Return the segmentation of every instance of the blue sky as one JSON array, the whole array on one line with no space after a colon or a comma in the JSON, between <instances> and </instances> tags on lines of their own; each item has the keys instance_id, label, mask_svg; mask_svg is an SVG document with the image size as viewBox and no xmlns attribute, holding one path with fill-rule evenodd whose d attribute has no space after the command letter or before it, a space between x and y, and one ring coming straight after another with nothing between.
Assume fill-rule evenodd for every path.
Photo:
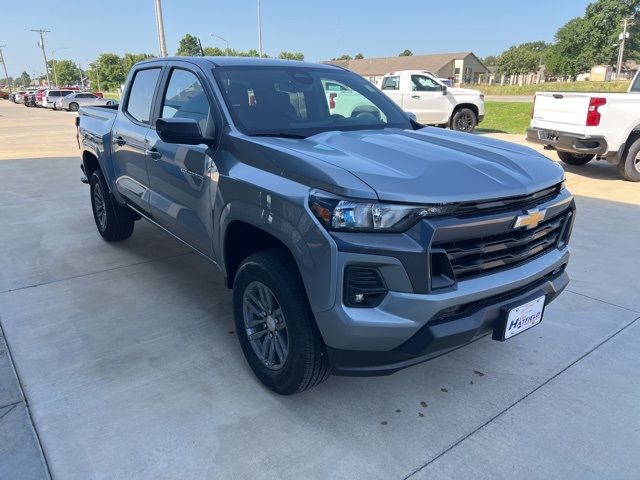
<instances>
[{"instance_id":1,"label":"blue sky","mask_svg":"<svg viewBox=\"0 0 640 480\"><path fill-rule=\"evenodd\" d=\"M320 61L346 53L354 55L360 51L367 57L396 55L407 47L415 53L440 53L470 50L480 56L498 54L513 44L534 40L551 41L557 29L569 19L583 14L589 0L482 0L401 0L346 0L329 2L301 0L262 0L264 51L275 56L282 50L302 51L308 61ZM55 58L69 58L85 66L101 52L157 53L159 49L156 34L153 0L89 0L79 3L30 0L27 15L22 8L3 8L0 14L0 44L8 45L3 49L10 76L18 76L24 69L30 74L43 72L43 60L33 28L45 28L52 31L44 37L48 53L58 49ZM162 0L167 44L170 54L174 54L179 40L186 32L200 36L204 46L225 46L220 40L210 37L211 32L227 39L232 48L243 50L257 47L256 0Z\"/></svg>"}]
</instances>

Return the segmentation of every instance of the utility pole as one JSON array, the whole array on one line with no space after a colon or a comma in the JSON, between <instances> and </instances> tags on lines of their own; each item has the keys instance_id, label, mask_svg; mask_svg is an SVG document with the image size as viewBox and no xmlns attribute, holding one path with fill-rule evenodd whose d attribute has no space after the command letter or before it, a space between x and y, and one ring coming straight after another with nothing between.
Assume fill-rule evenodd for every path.
<instances>
[{"instance_id":1,"label":"utility pole","mask_svg":"<svg viewBox=\"0 0 640 480\"><path fill-rule=\"evenodd\" d=\"M47 60L44 41L44 33L50 33L50 30L38 29L31 29L31 31L39 33L40 39L39 46L41 47L43 55L45 65L45 69L47 82L47 85L50 89L51 85L49 75L48 65Z\"/></svg>"},{"instance_id":2,"label":"utility pole","mask_svg":"<svg viewBox=\"0 0 640 480\"><path fill-rule=\"evenodd\" d=\"M8 89L9 89L9 93L12 93L12 89L8 74L2 50L2 48L6 47L6 45L0 45L0 62L2 62L4 70L6 80Z\"/></svg>"},{"instance_id":3,"label":"utility pole","mask_svg":"<svg viewBox=\"0 0 640 480\"><path fill-rule=\"evenodd\" d=\"M155 12L157 28L157 32L160 50L160 57L167 57L168 55L167 51L163 20L162 9L161 4L161 0L154 0L155 8Z\"/></svg>"},{"instance_id":4,"label":"utility pole","mask_svg":"<svg viewBox=\"0 0 640 480\"><path fill-rule=\"evenodd\" d=\"M622 65L624 61L624 52L627 34L628 23L629 19L625 17L623 24L623 32L620 41L621 41L619 49L617 68L616 79L619 79L621 74Z\"/></svg>"},{"instance_id":5,"label":"utility pole","mask_svg":"<svg viewBox=\"0 0 640 480\"><path fill-rule=\"evenodd\" d=\"M261 0L257 0L257 4L258 26L258 45L259 57L262 58L263 54L262 33L261 9Z\"/></svg>"}]
</instances>

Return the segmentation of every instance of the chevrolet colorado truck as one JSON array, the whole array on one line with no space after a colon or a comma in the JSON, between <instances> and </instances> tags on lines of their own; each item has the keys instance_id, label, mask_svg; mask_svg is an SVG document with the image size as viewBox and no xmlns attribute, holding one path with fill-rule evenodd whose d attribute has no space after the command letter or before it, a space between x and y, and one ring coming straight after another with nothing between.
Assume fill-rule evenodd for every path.
<instances>
[{"instance_id":1,"label":"chevrolet colorado truck","mask_svg":"<svg viewBox=\"0 0 640 480\"><path fill-rule=\"evenodd\" d=\"M548 149L555 149L563 162L575 166L585 165L594 158L603 159L617 166L620 175L626 180L636 182L640 181L640 71L631 84L627 93L592 93L540 92L536 93L531 123L527 136L528 141L544 145Z\"/></svg>"},{"instance_id":2,"label":"chevrolet colorado truck","mask_svg":"<svg viewBox=\"0 0 640 480\"><path fill-rule=\"evenodd\" d=\"M239 342L250 368L263 383L278 394L293 394L320 383L331 373L346 375L384 375L437 356L489 335L501 342L541 322L545 307L567 286L568 242L576 213L573 198L564 185L563 168L531 149L478 136L419 125L373 85L352 72L333 66L281 60L220 57L180 57L145 60L131 68L121 105L81 107L77 123L84 182L89 184L91 204L98 232L108 242L123 240L132 235L136 221L144 218L219 266L233 292L233 311ZM326 83L341 85L371 108L344 115L330 112Z\"/></svg>"},{"instance_id":3,"label":"chevrolet colorado truck","mask_svg":"<svg viewBox=\"0 0 640 480\"><path fill-rule=\"evenodd\" d=\"M445 84L430 72L414 70L408 70L388 73L381 80L380 87L383 92L405 111L414 115L417 121L426 125L434 125L447 126L456 131L471 132L484 118L485 113L484 96L479 90L450 87Z\"/></svg>"}]
</instances>

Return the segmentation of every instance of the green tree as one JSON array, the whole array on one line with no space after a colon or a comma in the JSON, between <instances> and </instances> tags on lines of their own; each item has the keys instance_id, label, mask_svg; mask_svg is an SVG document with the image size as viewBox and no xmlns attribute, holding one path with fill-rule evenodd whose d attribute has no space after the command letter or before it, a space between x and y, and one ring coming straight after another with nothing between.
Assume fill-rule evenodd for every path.
<instances>
[{"instance_id":1,"label":"green tree","mask_svg":"<svg viewBox=\"0 0 640 480\"><path fill-rule=\"evenodd\" d=\"M594 65L601 64L615 65L617 59L618 47L618 37L622 31L623 18L637 16L640 9L640 0L599 0L587 6L584 16L570 20L556 32L556 41L545 56L545 66L547 73L574 77L581 73L588 72ZM625 49L627 53L624 59L633 58L640 60L640 21L636 20L629 30L630 37Z\"/></svg>"},{"instance_id":2,"label":"green tree","mask_svg":"<svg viewBox=\"0 0 640 480\"><path fill-rule=\"evenodd\" d=\"M535 41L513 46L504 52L497 58L496 63L498 73L508 75L533 73L539 70L545 52L549 45L542 41Z\"/></svg>"},{"instance_id":3,"label":"green tree","mask_svg":"<svg viewBox=\"0 0 640 480\"><path fill-rule=\"evenodd\" d=\"M154 58L154 55L143 53L133 54L135 53L125 53L122 59L122 64L125 72L128 73L132 66L137 63L149 59Z\"/></svg>"},{"instance_id":4,"label":"green tree","mask_svg":"<svg viewBox=\"0 0 640 480\"><path fill-rule=\"evenodd\" d=\"M297 60L301 61L304 60L304 54L300 52L295 52L281 51L278 57L279 59L292 60Z\"/></svg>"},{"instance_id":5,"label":"green tree","mask_svg":"<svg viewBox=\"0 0 640 480\"><path fill-rule=\"evenodd\" d=\"M217 47L204 47L203 50L205 56L224 56L226 55L226 51L224 51L221 49Z\"/></svg>"},{"instance_id":6,"label":"green tree","mask_svg":"<svg viewBox=\"0 0 640 480\"><path fill-rule=\"evenodd\" d=\"M497 66L498 56L491 55L481 59L481 62L487 67L493 67Z\"/></svg>"},{"instance_id":7,"label":"green tree","mask_svg":"<svg viewBox=\"0 0 640 480\"><path fill-rule=\"evenodd\" d=\"M358 59L363 59L365 58L363 54L361 53L359 53L355 55L354 59L360 60Z\"/></svg>"},{"instance_id":8,"label":"green tree","mask_svg":"<svg viewBox=\"0 0 640 480\"><path fill-rule=\"evenodd\" d=\"M413 52L411 50L407 49L406 49L397 56L413 56Z\"/></svg>"},{"instance_id":9,"label":"green tree","mask_svg":"<svg viewBox=\"0 0 640 480\"><path fill-rule=\"evenodd\" d=\"M176 53L177 56L199 56L201 53L200 46L198 40L198 38L190 34L186 34L179 42L178 49Z\"/></svg>"},{"instance_id":10,"label":"green tree","mask_svg":"<svg viewBox=\"0 0 640 480\"><path fill-rule=\"evenodd\" d=\"M87 73L93 88L99 88L108 91L114 91L124 83L128 72L123 65L123 59L117 55L112 53L102 53L95 61L90 64L90 68Z\"/></svg>"},{"instance_id":11,"label":"green tree","mask_svg":"<svg viewBox=\"0 0 640 480\"><path fill-rule=\"evenodd\" d=\"M50 77L53 81L57 81L57 85L60 86L73 85L78 83L80 79L80 72L78 67L72 60L52 60L48 62L48 66Z\"/></svg>"},{"instance_id":12,"label":"green tree","mask_svg":"<svg viewBox=\"0 0 640 480\"><path fill-rule=\"evenodd\" d=\"M332 59L334 60L351 60L353 59L350 55L346 54L344 54L339 57L335 58Z\"/></svg>"},{"instance_id":13,"label":"green tree","mask_svg":"<svg viewBox=\"0 0 640 480\"><path fill-rule=\"evenodd\" d=\"M16 79L17 85L18 86L26 86L30 85L31 81L31 78L29 74L25 71L23 71L21 75Z\"/></svg>"}]
</instances>

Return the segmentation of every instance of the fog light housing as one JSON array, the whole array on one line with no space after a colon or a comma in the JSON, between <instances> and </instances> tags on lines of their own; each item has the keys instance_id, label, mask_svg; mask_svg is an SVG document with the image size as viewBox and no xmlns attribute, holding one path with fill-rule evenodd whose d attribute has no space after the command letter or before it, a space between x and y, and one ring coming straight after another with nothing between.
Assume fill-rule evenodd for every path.
<instances>
[{"instance_id":1,"label":"fog light housing","mask_svg":"<svg viewBox=\"0 0 640 480\"><path fill-rule=\"evenodd\" d=\"M376 267L366 266L358 266L350 265L345 268L344 281L344 302L346 306L357 308L373 308L378 306L387 294L388 290L380 272Z\"/></svg>"}]
</instances>

